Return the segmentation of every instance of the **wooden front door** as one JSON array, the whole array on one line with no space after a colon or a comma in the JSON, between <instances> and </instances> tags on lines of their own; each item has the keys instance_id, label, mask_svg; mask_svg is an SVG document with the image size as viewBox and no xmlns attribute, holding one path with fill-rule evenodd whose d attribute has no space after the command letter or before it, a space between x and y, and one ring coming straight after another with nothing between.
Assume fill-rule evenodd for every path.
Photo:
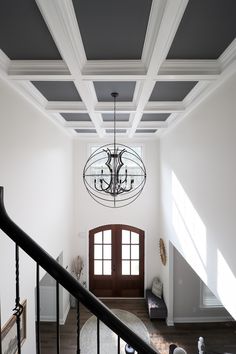
<instances>
[{"instance_id":1,"label":"wooden front door","mask_svg":"<svg viewBox=\"0 0 236 354\"><path fill-rule=\"evenodd\" d=\"M105 225L89 231L89 288L96 296L103 297L142 297L144 294L144 232L137 228L125 225Z\"/></svg>"}]
</instances>

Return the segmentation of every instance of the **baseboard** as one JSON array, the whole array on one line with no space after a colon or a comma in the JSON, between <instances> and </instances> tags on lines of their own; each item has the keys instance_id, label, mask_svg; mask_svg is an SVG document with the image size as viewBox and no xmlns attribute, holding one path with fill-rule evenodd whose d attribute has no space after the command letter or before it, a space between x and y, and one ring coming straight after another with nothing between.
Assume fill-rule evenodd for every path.
<instances>
[{"instance_id":1,"label":"baseboard","mask_svg":"<svg viewBox=\"0 0 236 354\"><path fill-rule=\"evenodd\" d=\"M175 317L173 321L175 323L195 323L220 322L226 322L233 321L233 318L230 316L219 316L215 317Z\"/></svg>"},{"instance_id":2,"label":"baseboard","mask_svg":"<svg viewBox=\"0 0 236 354\"><path fill-rule=\"evenodd\" d=\"M167 317L166 322L167 326L174 326L174 322L173 319L168 319Z\"/></svg>"}]
</instances>

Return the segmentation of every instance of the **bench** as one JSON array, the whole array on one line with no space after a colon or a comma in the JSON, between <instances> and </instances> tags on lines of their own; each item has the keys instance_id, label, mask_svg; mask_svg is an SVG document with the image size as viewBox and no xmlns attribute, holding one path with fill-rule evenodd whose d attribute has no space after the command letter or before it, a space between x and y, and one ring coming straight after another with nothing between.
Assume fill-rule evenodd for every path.
<instances>
[{"instance_id":1,"label":"bench","mask_svg":"<svg viewBox=\"0 0 236 354\"><path fill-rule=\"evenodd\" d=\"M156 296L152 293L151 289L147 289L146 292L146 301L149 317L151 319L165 319L167 316L167 308L163 298L160 298Z\"/></svg>"}]
</instances>

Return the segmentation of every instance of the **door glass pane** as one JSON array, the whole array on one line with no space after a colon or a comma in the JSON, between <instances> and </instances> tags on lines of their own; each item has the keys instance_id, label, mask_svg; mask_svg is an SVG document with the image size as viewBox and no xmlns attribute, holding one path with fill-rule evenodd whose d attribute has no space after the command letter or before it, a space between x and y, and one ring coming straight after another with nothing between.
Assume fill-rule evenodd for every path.
<instances>
[{"instance_id":1,"label":"door glass pane","mask_svg":"<svg viewBox=\"0 0 236 354\"><path fill-rule=\"evenodd\" d=\"M122 259L130 259L130 245L122 245Z\"/></svg>"},{"instance_id":2,"label":"door glass pane","mask_svg":"<svg viewBox=\"0 0 236 354\"><path fill-rule=\"evenodd\" d=\"M122 261L122 275L130 275L130 261Z\"/></svg>"},{"instance_id":3,"label":"door glass pane","mask_svg":"<svg viewBox=\"0 0 236 354\"><path fill-rule=\"evenodd\" d=\"M103 252L103 258L106 259L111 259L111 245L104 245L103 248L104 246L103 250L104 254Z\"/></svg>"},{"instance_id":4,"label":"door glass pane","mask_svg":"<svg viewBox=\"0 0 236 354\"><path fill-rule=\"evenodd\" d=\"M94 259L102 259L102 245L94 245Z\"/></svg>"},{"instance_id":5,"label":"door glass pane","mask_svg":"<svg viewBox=\"0 0 236 354\"><path fill-rule=\"evenodd\" d=\"M95 233L94 236L94 243L97 243L95 244L100 243L101 245L102 241L102 232L98 232L100 233Z\"/></svg>"},{"instance_id":6,"label":"door glass pane","mask_svg":"<svg viewBox=\"0 0 236 354\"><path fill-rule=\"evenodd\" d=\"M131 275L139 275L139 261L131 261Z\"/></svg>"},{"instance_id":7,"label":"door glass pane","mask_svg":"<svg viewBox=\"0 0 236 354\"><path fill-rule=\"evenodd\" d=\"M105 230L103 234L103 243L106 244L111 244L111 230Z\"/></svg>"},{"instance_id":8,"label":"door glass pane","mask_svg":"<svg viewBox=\"0 0 236 354\"><path fill-rule=\"evenodd\" d=\"M139 245L131 245L131 259L139 259Z\"/></svg>"},{"instance_id":9,"label":"door glass pane","mask_svg":"<svg viewBox=\"0 0 236 354\"><path fill-rule=\"evenodd\" d=\"M94 274L97 275L102 275L102 261L95 260L94 263Z\"/></svg>"},{"instance_id":10,"label":"door glass pane","mask_svg":"<svg viewBox=\"0 0 236 354\"><path fill-rule=\"evenodd\" d=\"M111 261L109 260L107 260L103 262L104 269L103 272L104 275L110 275L112 274L111 269Z\"/></svg>"},{"instance_id":11,"label":"door glass pane","mask_svg":"<svg viewBox=\"0 0 236 354\"><path fill-rule=\"evenodd\" d=\"M139 244L139 234L135 233L136 232L131 232L131 243L134 244Z\"/></svg>"},{"instance_id":12,"label":"door glass pane","mask_svg":"<svg viewBox=\"0 0 236 354\"><path fill-rule=\"evenodd\" d=\"M130 242L130 231L126 230L122 230L122 244L129 244Z\"/></svg>"}]
</instances>

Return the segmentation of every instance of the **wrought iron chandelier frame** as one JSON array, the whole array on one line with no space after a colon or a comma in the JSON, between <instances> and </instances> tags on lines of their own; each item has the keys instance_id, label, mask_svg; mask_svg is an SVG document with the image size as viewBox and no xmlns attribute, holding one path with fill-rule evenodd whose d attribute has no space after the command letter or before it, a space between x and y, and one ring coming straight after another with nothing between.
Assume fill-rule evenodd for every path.
<instances>
[{"instance_id":1,"label":"wrought iron chandelier frame","mask_svg":"<svg viewBox=\"0 0 236 354\"><path fill-rule=\"evenodd\" d=\"M136 200L143 190L146 180L146 169L142 160L135 150L126 145L117 143L116 140L116 98L119 94L114 92L111 94L114 99L114 139L113 144L107 144L100 147L93 152L88 159L84 167L83 174L83 180L86 188L91 197L98 203L104 206L112 208L118 208L126 206ZM127 167L123 161L130 162L136 167L133 168L139 170L139 174L128 172ZM100 167L100 173L91 172L91 169L95 168L96 164L106 160L104 167ZM137 178L141 179L136 186ZM104 168L106 171L104 174Z\"/></svg>"}]
</instances>

